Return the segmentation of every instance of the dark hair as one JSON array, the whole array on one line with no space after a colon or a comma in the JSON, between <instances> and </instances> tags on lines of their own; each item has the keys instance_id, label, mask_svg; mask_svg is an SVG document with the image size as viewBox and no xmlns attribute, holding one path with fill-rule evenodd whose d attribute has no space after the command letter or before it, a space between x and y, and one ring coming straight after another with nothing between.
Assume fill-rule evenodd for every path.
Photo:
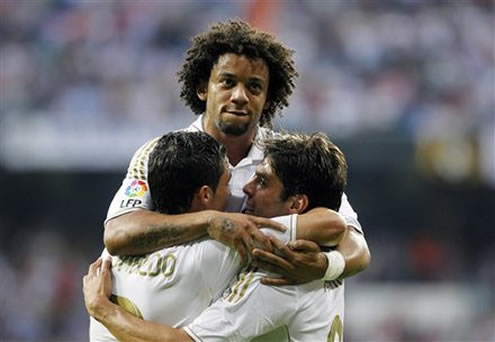
<instances>
[{"instance_id":1,"label":"dark hair","mask_svg":"<svg viewBox=\"0 0 495 342\"><path fill-rule=\"evenodd\" d=\"M341 150L322 133L305 134L295 133L282 134L274 138L266 140L263 144L265 150L264 154L272 168L283 184L284 190L281 195L281 199L285 201L289 196L299 194L307 194L309 201L308 210L318 207L325 207L336 211L340 208L342 195L347 181L347 163Z\"/></svg>"},{"instance_id":2,"label":"dark hair","mask_svg":"<svg viewBox=\"0 0 495 342\"><path fill-rule=\"evenodd\" d=\"M180 98L197 114L204 113L206 107L205 102L200 100L197 95L197 90L202 82L208 82L212 68L218 60L219 56L228 53L242 54L250 58L261 58L268 64L270 78L267 99L268 106L264 110L260 119L260 125L271 127L275 113L288 105L288 98L292 93L294 86L294 78L298 76L292 57L294 51L286 47L275 39L273 35L257 30L242 20L237 19L218 23L212 26L208 32L197 35L193 39L191 48L187 49L185 62L178 74L181 89Z\"/></svg>"},{"instance_id":3,"label":"dark hair","mask_svg":"<svg viewBox=\"0 0 495 342\"><path fill-rule=\"evenodd\" d=\"M181 131L166 134L160 138L150 155L148 163L148 179L152 200L157 211L169 214L179 214L189 210L195 192L203 185L208 185L215 191L220 178L226 167L226 161L225 148L212 137L204 132L185 132Z\"/></svg>"}]
</instances>

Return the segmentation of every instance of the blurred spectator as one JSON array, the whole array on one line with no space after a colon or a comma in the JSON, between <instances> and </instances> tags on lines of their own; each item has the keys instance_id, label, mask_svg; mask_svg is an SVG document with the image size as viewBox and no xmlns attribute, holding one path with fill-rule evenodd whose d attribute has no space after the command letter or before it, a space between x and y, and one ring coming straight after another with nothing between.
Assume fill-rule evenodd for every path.
<instances>
[{"instance_id":1,"label":"blurred spectator","mask_svg":"<svg viewBox=\"0 0 495 342\"><path fill-rule=\"evenodd\" d=\"M189 38L211 23L238 15L276 34L293 49L300 76L290 105L277 125L290 129L324 131L346 143L365 135L393 139L414 146L417 166L428 184L409 183L408 174L398 176L407 189L443 184L455 186L489 184L495 188L495 37L494 6L492 0L440 1L406 0L368 1L224 1L172 1L0 0L0 170L86 170L101 169L122 172L135 148L151 137L186 125L193 115L180 102L176 74ZM359 297L359 310L374 310L360 322L346 326L350 340L381 341L493 340L495 315L494 272L495 248L491 223L484 220L489 203L469 202L455 207L470 209L474 214L461 216L427 196L401 194L398 188L394 198L385 197L390 206L406 203L411 208L383 208L384 215L365 228L373 255L372 267L351 282L450 282L460 286L454 292L458 307L467 310L450 331L424 324L422 310L402 310L403 316L391 313L372 327L365 324L378 314L372 297L381 291L369 286L370 297ZM47 228L40 224L25 231L13 226L14 237L3 244L13 246L0 251L0 339L20 341L87 341L87 319L80 291L81 278L102 242L78 246L78 232L59 225ZM363 155L386 169L393 163L401 164L400 156L376 156L363 147ZM404 214L429 222L423 229L403 218ZM411 294L424 297L429 291L419 290ZM479 217L475 228L469 219L474 215ZM376 194L360 194L375 201ZM379 203L372 207L376 211L387 204ZM410 319L418 317L420 330ZM350 305L352 318L359 317ZM386 193L387 186L379 185L380 189Z\"/></svg>"}]
</instances>

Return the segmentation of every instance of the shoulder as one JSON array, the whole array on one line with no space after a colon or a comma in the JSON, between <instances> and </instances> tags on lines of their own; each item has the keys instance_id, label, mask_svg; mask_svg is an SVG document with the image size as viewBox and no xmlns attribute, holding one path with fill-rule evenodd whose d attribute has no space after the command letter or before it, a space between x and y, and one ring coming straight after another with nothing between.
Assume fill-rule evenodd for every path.
<instances>
[{"instance_id":1,"label":"shoulder","mask_svg":"<svg viewBox=\"0 0 495 342\"><path fill-rule=\"evenodd\" d=\"M147 167L148 159L150 154L153 150L157 144L160 137L157 137L150 140L145 143L140 147L138 149L134 154L129 165L127 172L127 178L139 179L144 180L146 179Z\"/></svg>"}]
</instances>

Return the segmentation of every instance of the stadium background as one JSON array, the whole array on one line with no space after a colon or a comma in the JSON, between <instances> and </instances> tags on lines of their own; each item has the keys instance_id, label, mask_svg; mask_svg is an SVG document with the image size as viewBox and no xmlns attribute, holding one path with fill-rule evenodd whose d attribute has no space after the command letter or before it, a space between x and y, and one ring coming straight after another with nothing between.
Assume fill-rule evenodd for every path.
<instances>
[{"instance_id":1,"label":"stadium background","mask_svg":"<svg viewBox=\"0 0 495 342\"><path fill-rule=\"evenodd\" d=\"M345 151L350 166L348 193L364 227L372 254L372 264L366 272L347 281L345 334L348 341L495 341L495 180L494 161L495 101L494 2L476 0L290 1L148 1L0 0L0 185L2 201L0 216L0 340L5 341L86 341L88 319L82 302L81 277L102 249L103 222L108 205L121 180L133 151L147 139L186 125L195 118L179 100L175 74L191 36L206 29L212 22L238 16L274 33L294 50L300 77L290 106L276 122L280 128L327 132Z\"/></svg>"}]
</instances>

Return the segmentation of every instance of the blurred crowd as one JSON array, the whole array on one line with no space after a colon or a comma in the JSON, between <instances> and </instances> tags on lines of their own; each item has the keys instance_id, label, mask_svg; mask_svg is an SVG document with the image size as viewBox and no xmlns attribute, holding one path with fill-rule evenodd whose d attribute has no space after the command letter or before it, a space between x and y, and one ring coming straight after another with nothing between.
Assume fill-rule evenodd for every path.
<instances>
[{"instance_id":1,"label":"blurred crowd","mask_svg":"<svg viewBox=\"0 0 495 342\"><path fill-rule=\"evenodd\" d=\"M236 16L251 17L263 28L273 32L296 51L295 55L301 78L297 85L298 90L286 115L288 121L299 127L306 122L342 134L350 134L359 131L392 127L417 135L427 127L437 131L421 133L428 134L449 131L441 123L448 124L457 130L471 131L480 129L493 111L493 81L494 55L493 8L490 1L444 1L435 6L432 1L400 0L377 3L372 1L352 2L287 1L279 2L267 9L256 7L258 1L230 2L220 3L213 1L83 1L69 0L11 1L1 1L0 31L2 38L1 61L2 112L24 115L45 115L59 121L71 120L71 116L107 121L116 126L122 121L130 120L165 125L169 115L184 114L184 109L178 100L175 73L192 36L217 20ZM191 116L185 112L186 122Z\"/></svg>"},{"instance_id":2,"label":"blurred crowd","mask_svg":"<svg viewBox=\"0 0 495 342\"><path fill-rule=\"evenodd\" d=\"M4 137L19 131L23 139L34 129L78 135L84 127L98 128L113 134L157 130L156 134L187 125L194 117L180 101L176 74L192 36L206 29L212 23L234 17L244 18L273 33L293 49L300 77L289 107L276 124L291 129L324 131L339 139L356 139L369 133L409 141L414 145L417 166L426 174L452 184L471 182L495 185L494 157L495 153L495 39L494 6L491 0L433 1L424 0L300 1L222 1L204 0L168 1L0 0L0 128ZM89 262L98 254L101 243L79 246L75 236L35 227L25 236L21 230L9 239L9 248L0 253L1 286L0 299L1 341L82 341L87 339L87 317L83 307L80 284ZM482 250L482 263L473 268L458 250L463 242L459 236L446 240L419 232L411 237L384 233L372 236L373 267L355 281L474 281L493 284L494 248ZM480 341L488 335L494 312L495 294L480 293L473 300L486 302L478 315L486 314ZM388 336L414 341L442 340L441 336L408 335L404 323L388 335L385 327L380 338L385 342ZM449 221L442 224L435 222L423 231L442 225L449 230ZM138 139L143 142L152 136L143 136ZM124 164L130 156L126 151ZM471 272L462 277L467 268Z\"/></svg>"}]
</instances>

